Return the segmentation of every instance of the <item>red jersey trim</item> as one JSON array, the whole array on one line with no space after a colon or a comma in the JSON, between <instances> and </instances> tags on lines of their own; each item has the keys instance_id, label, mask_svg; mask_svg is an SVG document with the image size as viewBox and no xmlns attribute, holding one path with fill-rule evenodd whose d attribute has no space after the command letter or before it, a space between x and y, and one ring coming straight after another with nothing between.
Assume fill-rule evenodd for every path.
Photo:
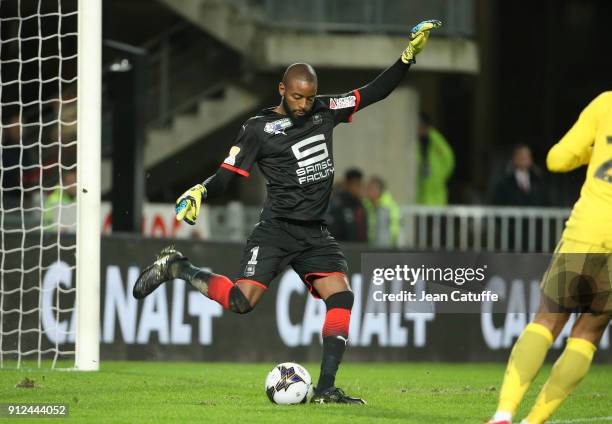
<instances>
[{"instance_id":1,"label":"red jersey trim","mask_svg":"<svg viewBox=\"0 0 612 424\"><path fill-rule=\"evenodd\" d=\"M315 272L304 275L303 279L308 289L310 294L316 299L321 299L321 297L315 289L312 282L311 282L309 277L325 277L334 275L343 276L346 278L346 274L342 272Z\"/></svg>"},{"instance_id":2,"label":"red jersey trim","mask_svg":"<svg viewBox=\"0 0 612 424\"><path fill-rule=\"evenodd\" d=\"M250 175L250 173L246 171L236 167L230 165L225 163L224 163L220 166L223 168L230 170L239 174L245 177L249 177Z\"/></svg>"},{"instance_id":3,"label":"red jersey trim","mask_svg":"<svg viewBox=\"0 0 612 424\"><path fill-rule=\"evenodd\" d=\"M245 279L237 279L235 283L241 282L245 282L251 284L264 288L265 290L269 289L267 288L269 287L264 284L255 280Z\"/></svg>"},{"instance_id":4,"label":"red jersey trim","mask_svg":"<svg viewBox=\"0 0 612 424\"><path fill-rule=\"evenodd\" d=\"M314 273L309 273L304 276L304 279L308 281L309 277L313 276L322 277L332 276L333 275L342 276L346 277L346 274L342 272L312 272Z\"/></svg>"},{"instance_id":5,"label":"red jersey trim","mask_svg":"<svg viewBox=\"0 0 612 424\"><path fill-rule=\"evenodd\" d=\"M349 116L347 120L349 123L352 122L353 114L357 112L360 105L360 100L361 100L359 91L356 88L353 92L356 98L356 103L352 112Z\"/></svg>"}]
</instances>

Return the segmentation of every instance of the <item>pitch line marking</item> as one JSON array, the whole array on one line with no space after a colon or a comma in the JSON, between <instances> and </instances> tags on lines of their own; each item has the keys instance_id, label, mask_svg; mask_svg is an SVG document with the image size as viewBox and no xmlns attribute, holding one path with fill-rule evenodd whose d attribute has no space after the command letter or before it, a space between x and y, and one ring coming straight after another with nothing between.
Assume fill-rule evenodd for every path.
<instances>
[{"instance_id":1,"label":"pitch line marking","mask_svg":"<svg viewBox=\"0 0 612 424\"><path fill-rule=\"evenodd\" d=\"M600 417L584 418L578 419L560 420L556 420L548 421L549 424L563 424L578 423L595 422L608 421L612 421L612 416L608 416L604 417Z\"/></svg>"}]
</instances>

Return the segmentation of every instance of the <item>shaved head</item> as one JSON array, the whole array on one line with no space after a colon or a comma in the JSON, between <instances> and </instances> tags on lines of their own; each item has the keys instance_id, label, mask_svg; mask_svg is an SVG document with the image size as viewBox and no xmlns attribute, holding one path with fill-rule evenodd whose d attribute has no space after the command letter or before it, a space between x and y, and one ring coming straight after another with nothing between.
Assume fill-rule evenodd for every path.
<instances>
[{"instance_id":1,"label":"shaved head","mask_svg":"<svg viewBox=\"0 0 612 424\"><path fill-rule=\"evenodd\" d=\"M314 69L311 65L304 63L296 63L289 66L285 71L283 75L282 82L286 85L293 81L302 81L311 84L317 85L317 77L316 73Z\"/></svg>"},{"instance_id":2,"label":"shaved head","mask_svg":"<svg viewBox=\"0 0 612 424\"><path fill-rule=\"evenodd\" d=\"M318 85L316 72L311 65L304 63L296 63L291 65L285 70L282 80L279 84L278 90L281 97L281 103L276 109L277 112L288 115L295 126L301 126L308 118L314 104Z\"/></svg>"}]
</instances>

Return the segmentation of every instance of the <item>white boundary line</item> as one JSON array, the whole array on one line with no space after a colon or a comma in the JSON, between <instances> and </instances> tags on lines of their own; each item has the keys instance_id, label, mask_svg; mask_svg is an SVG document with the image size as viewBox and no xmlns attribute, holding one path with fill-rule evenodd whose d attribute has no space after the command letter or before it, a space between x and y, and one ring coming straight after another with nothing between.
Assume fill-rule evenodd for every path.
<instances>
[{"instance_id":1,"label":"white boundary line","mask_svg":"<svg viewBox=\"0 0 612 424\"><path fill-rule=\"evenodd\" d=\"M578 423L595 422L612 421L612 416L607 416L605 417L600 417L584 418L576 419L562 420L558 420L548 421L549 424L563 424Z\"/></svg>"}]
</instances>

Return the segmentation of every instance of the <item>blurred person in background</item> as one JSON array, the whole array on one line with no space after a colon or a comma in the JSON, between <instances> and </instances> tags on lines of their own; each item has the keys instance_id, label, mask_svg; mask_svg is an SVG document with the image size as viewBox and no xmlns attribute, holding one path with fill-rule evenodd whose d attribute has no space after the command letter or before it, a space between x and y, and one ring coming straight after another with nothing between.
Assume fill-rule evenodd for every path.
<instances>
[{"instance_id":1,"label":"blurred person in background","mask_svg":"<svg viewBox=\"0 0 612 424\"><path fill-rule=\"evenodd\" d=\"M2 138L2 172L3 208L27 207L30 206L30 192L23 190L38 182L39 169L32 166L35 162L35 153L37 147L27 147L28 143L25 137L25 132L19 114L11 114L8 124L3 125ZM22 202L22 193L23 195L23 205Z\"/></svg>"},{"instance_id":2,"label":"blurred person in background","mask_svg":"<svg viewBox=\"0 0 612 424\"><path fill-rule=\"evenodd\" d=\"M338 241L355 242L367 242L367 214L362 201L363 197L363 173L358 168L351 168L346 171L343 183L333 194L330 201L329 213L327 219L330 231Z\"/></svg>"},{"instance_id":3,"label":"blurred person in background","mask_svg":"<svg viewBox=\"0 0 612 424\"><path fill-rule=\"evenodd\" d=\"M61 183L52 193L47 196L44 202L44 213L43 218L45 227L58 223L58 218L61 206L75 205L76 201L77 187L76 188L77 174L75 167L74 169L63 170L61 173L62 174ZM61 220L71 224L75 211L69 216L68 214L64 214L67 219Z\"/></svg>"},{"instance_id":4,"label":"blurred person in background","mask_svg":"<svg viewBox=\"0 0 612 424\"><path fill-rule=\"evenodd\" d=\"M265 109L244 123L228 156L214 175L189 189L176 201L176 218L194 225L203 199L223 193L234 175L249 176L251 167L256 163L267 180L267 197L258 223L247 240L237 280L196 267L174 247L163 248L155 262L143 271L134 285L133 297L143 299L165 282L178 278L187 281L204 295L222 305L224 309L241 314L250 312L258 303L272 281L290 265L295 270L314 297L325 302L327 310L322 330L323 348L319 379L311 402L318 403L366 404L361 398L349 396L335 385L336 375L346 349L354 297L347 278L348 264L340 246L328 229L325 220L329 206L334 176L333 145L333 130L338 124L351 122L354 113L386 98L403 80L416 55L423 49L431 30L440 26L441 22L432 20L419 23L411 30L409 44L397 60L374 80L363 87L338 95L317 95L318 82L316 72L306 62L289 65L278 85L279 105Z\"/></svg>"},{"instance_id":5,"label":"blurred person in background","mask_svg":"<svg viewBox=\"0 0 612 424\"><path fill-rule=\"evenodd\" d=\"M524 395L540 370L551 346L564 328L573 312L577 314L564 350L555 363L530 412L520 424L541 424L547 421L587 374L601 338L608 327L612 314L612 90L599 95L581 113L577 121L561 140L550 149L547 158L547 168L553 172L569 172L584 165L588 166L580 197L575 204L540 286L540 303L533 321L525 327L512 349L500 391L497 410L489 424L511 424L514 415Z\"/></svg>"},{"instance_id":6,"label":"blurred person in background","mask_svg":"<svg viewBox=\"0 0 612 424\"><path fill-rule=\"evenodd\" d=\"M542 172L533 162L532 152L529 146L521 142L513 147L512 159L501 177L495 186L493 197L493 204L505 206L546 206L549 204L548 195L545 184L545 180Z\"/></svg>"},{"instance_id":7,"label":"blurred person in background","mask_svg":"<svg viewBox=\"0 0 612 424\"><path fill-rule=\"evenodd\" d=\"M400 208L386 187L384 180L377 176L372 176L369 180L366 187L366 195L363 203L367 211L368 223L368 240L370 244L379 247L389 247L397 245L400 228Z\"/></svg>"},{"instance_id":8,"label":"blurred person in background","mask_svg":"<svg viewBox=\"0 0 612 424\"><path fill-rule=\"evenodd\" d=\"M53 141L60 141L64 144L76 141L77 125L76 126L77 114L77 103L76 99L77 91L76 83L64 84L62 90L56 94L56 99L51 103L51 107L48 109L46 118L50 121L62 121L57 124L50 127L49 135Z\"/></svg>"},{"instance_id":9,"label":"blurred person in background","mask_svg":"<svg viewBox=\"0 0 612 424\"><path fill-rule=\"evenodd\" d=\"M447 182L453 172L455 163L455 158L453 150L442 134L437 129L432 126L430 117L425 113L421 111L418 130L417 159L417 204L426 205L442 206L448 204L448 197Z\"/></svg>"},{"instance_id":10,"label":"blurred person in background","mask_svg":"<svg viewBox=\"0 0 612 424\"><path fill-rule=\"evenodd\" d=\"M21 150L20 146L21 140L21 128L19 124L19 115L12 115L9 121L8 125L4 126L2 133L2 186L4 203L3 208L9 208L18 206L20 204L21 190L19 189L21 185L21 171L19 167L21 159Z\"/></svg>"},{"instance_id":11,"label":"blurred person in background","mask_svg":"<svg viewBox=\"0 0 612 424\"><path fill-rule=\"evenodd\" d=\"M76 85L74 82L63 87L62 91L55 94L54 99L45 110L44 122L54 122L54 125L46 125L42 130L42 137L46 146L42 151L42 156L40 159L44 168L43 178L45 186L60 185L62 171L62 167L73 166L76 164L77 153L76 138L77 127L76 122L77 118Z\"/></svg>"}]
</instances>

